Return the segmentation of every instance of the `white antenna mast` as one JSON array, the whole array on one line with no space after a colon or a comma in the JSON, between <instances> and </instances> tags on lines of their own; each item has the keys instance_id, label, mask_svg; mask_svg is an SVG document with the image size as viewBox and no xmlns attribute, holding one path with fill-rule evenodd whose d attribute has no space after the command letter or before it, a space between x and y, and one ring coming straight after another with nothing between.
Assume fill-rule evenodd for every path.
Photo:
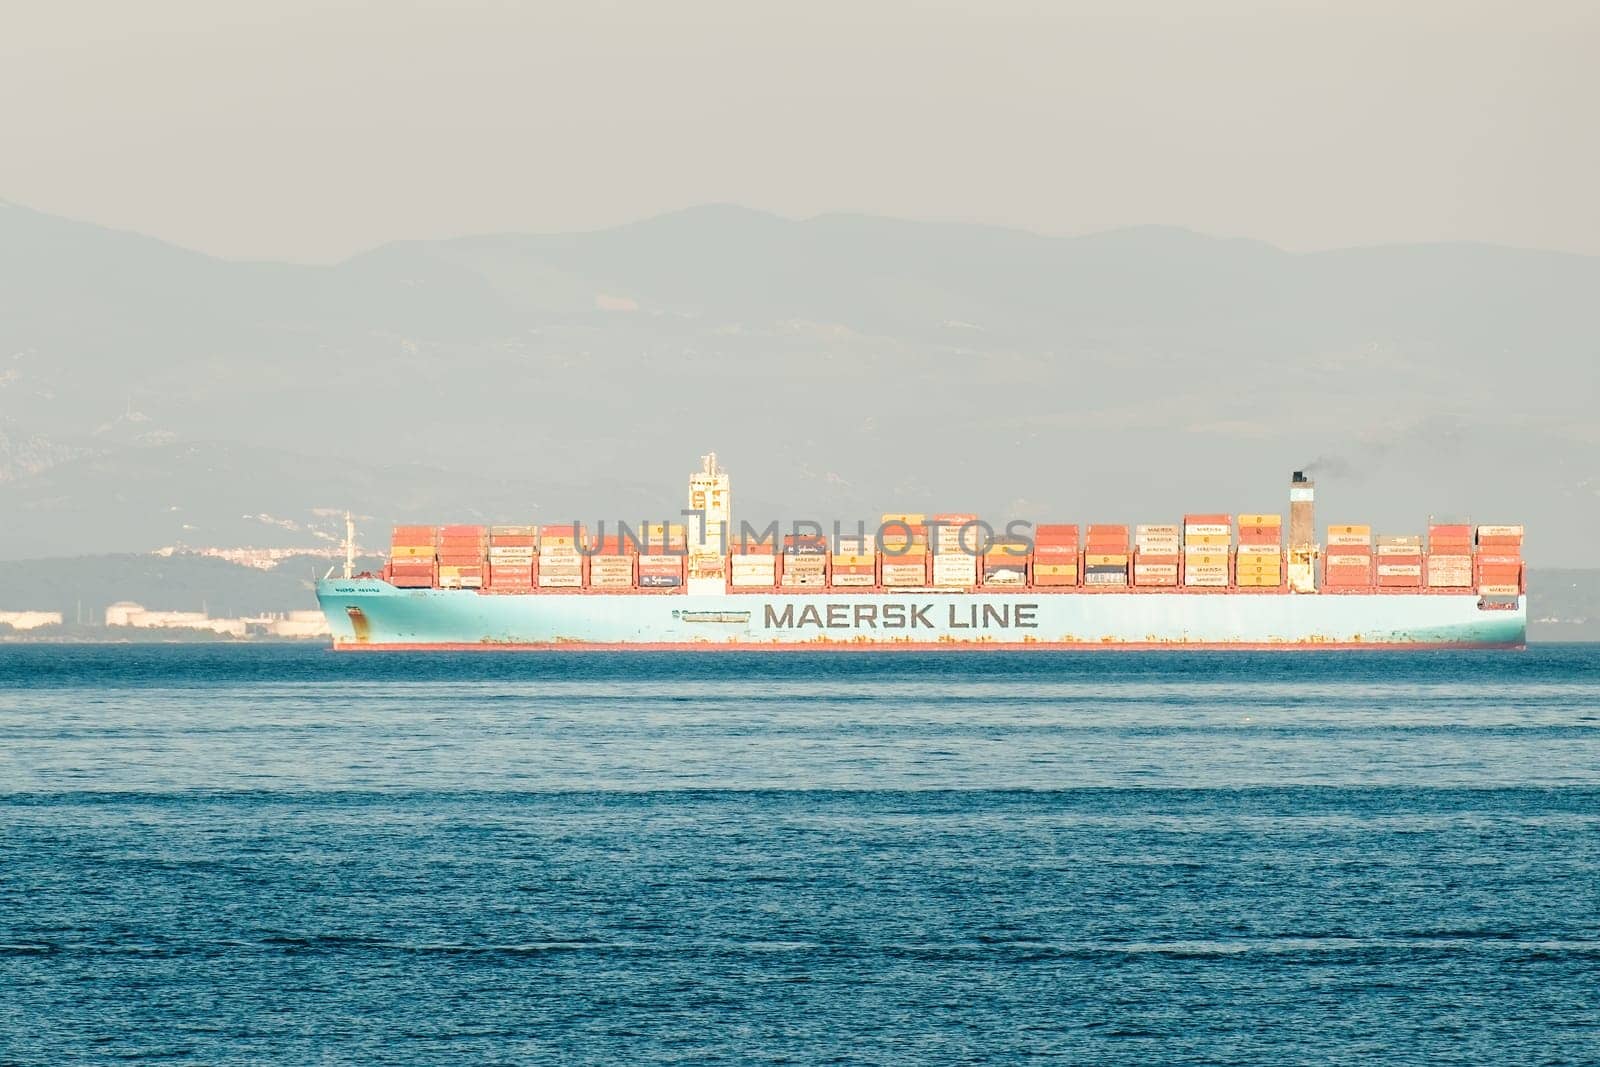
<instances>
[{"instance_id":1,"label":"white antenna mast","mask_svg":"<svg viewBox=\"0 0 1600 1067\"><path fill-rule=\"evenodd\" d=\"M344 547L345 549L344 578L349 579L353 577L355 558L355 526L351 513L347 510L345 521L346 530Z\"/></svg>"}]
</instances>

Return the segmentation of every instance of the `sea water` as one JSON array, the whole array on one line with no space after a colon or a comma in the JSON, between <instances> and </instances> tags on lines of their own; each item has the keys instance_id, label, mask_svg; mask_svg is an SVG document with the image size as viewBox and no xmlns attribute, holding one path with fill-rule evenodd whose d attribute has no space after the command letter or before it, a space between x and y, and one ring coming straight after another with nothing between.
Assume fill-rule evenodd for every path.
<instances>
[{"instance_id":1,"label":"sea water","mask_svg":"<svg viewBox=\"0 0 1600 1067\"><path fill-rule=\"evenodd\" d=\"M0 646L0 1063L746 1063L1600 1063L1600 646L1536 647L1521 653L548 654L346 655L289 646Z\"/></svg>"}]
</instances>

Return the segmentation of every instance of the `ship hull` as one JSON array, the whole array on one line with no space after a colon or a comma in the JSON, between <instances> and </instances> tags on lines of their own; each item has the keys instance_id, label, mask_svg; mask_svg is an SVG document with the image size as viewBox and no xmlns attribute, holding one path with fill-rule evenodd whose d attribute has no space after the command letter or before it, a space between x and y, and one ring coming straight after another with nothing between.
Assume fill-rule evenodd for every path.
<instances>
[{"instance_id":1,"label":"ship hull","mask_svg":"<svg viewBox=\"0 0 1600 1067\"><path fill-rule=\"evenodd\" d=\"M1526 597L1518 597L1514 608L1484 608L1473 594L1300 595L1233 593L1043 593L1035 591L956 593L927 590L703 595L620 593L489 595L464 590L399 589L377 579L327 579L316 590L339 650L432 651L561 649L910 650L1163 649L1516 648L1526 641Z\"/></svg>"}]
</instances>

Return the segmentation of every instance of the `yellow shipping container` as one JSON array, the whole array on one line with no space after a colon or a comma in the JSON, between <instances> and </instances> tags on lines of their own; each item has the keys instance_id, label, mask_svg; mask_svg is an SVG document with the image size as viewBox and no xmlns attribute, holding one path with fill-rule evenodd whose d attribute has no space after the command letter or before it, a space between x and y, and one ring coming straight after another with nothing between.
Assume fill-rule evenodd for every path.
<instances>
[{"instance_id":1,"label":"yellow shipping container","mask_svg":"<svg viewBox=\"0 0 1600 1067\"><path fill-rule=\"evenodd\" d=\"M1119 566L1128 564L1129 556L1125 552L1115 554L1086 554L1084 560L1085 566Z\"/></svg>"},{"instance_id":2,"label":"yellow shipping container","mask_svg":"<svg viewBox=\"0 0 1600 1067\"><path fill-rule=\"evenodd\" d=\"M1265 527L1282 525L1282 516L1277 514L1240 514L1235 518L1239 527Z\"/></svg>"},{"instance_id":3,"label":"yellow shipping container","mask_svg":"<svg viewBox=\"0 0 1600 1067\"><path fill-rule=\"evenodd\" d=\"M390 551L391 558L432 558L436 552L432 545L416 545L414 546L393 546Z\"/></svg>"},{"instance_id":4,"label":"yellow shipping container","mask_svg":"<svg viewBox=\"0 0 1600 1067\"><path fill-rule=\"evenodd\" d=\"M926 520L926 515L918 513L906 513L902 514L886 513L881 516L881 524L902 523L913 526L924 525Z\"/></svg>"},{"instance_id":5,"label":"yellow shipping container","mask_svg":"<svg viewBox=\"0 0 1600 1067\"><path fill-rule=\"evenodd\" d=\"M1033 571L1037 575L1044 575L1074 577L1078 571L1076 565L1070 564L1035 564Z\"/></svg>"},{"instance_id":6,"label":"yellow shipping container","mask_svg":"<svg viewBox=\"0 0 1600 1067\"><path fill-rule=\"evenodd\" d=\"M1328 535L1333 536L1371 537L1371 525L1330 525L1327 529Z\"/></svg>"},{"instance_id":7,"label":"yellow shipping container","mask_svg":"<svg viewBox=\"0 0 1600 1067\"><path fill-rule=\"evenodd\" d=\"M1187 534L1184 539L1185 546L1228 546L1231 542L1230 534Z\"/></svg>"}]
</instances>

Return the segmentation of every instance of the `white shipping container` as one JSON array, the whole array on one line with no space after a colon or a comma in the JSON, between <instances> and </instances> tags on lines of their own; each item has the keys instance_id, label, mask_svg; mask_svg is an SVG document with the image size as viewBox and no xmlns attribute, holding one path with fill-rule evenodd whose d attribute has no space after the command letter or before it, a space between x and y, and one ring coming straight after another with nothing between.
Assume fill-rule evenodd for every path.
<instances>
[{"instance_id":1,"label":"white shipping container","mask_svg":"<svg viewBox=\"0 0 1600 1067\"><path fill-rule=\"evenodd\" d=\"M1180 533L1180 524L1143 524L1136 526L1135 531L1138 537L1152 536L1176 539Z\"/></svg>"},{"instance_id":2,"label":"white shipping container","mask_svg":"<svg viewBox=\"0 0 1600 1067\"><path fill-rule=\"evenodd\" d=\"M1127 574L1123 572L1098 574L1092 573L1084 575L1083 584L1091 586L1127 586Z\"/></svg>"},{"instance_id":3,"label":"white shipping container","mask_svg":"<svg viewBox=\"0 0 1600 1067\"><path fill-rule=\"evenodd\" d=\"M769 574L764 577L733 574L730 584L734 587L745 588L771 588L774 584L773 577Z\"/></svg>"},{"instance_id":4,"label":"white shipping container","mask_svg":"<svg viewBox=\"0 0 1600 1067\"><path fill-rule=\"evenodd\" d=\"M1510 584L1479 585L1479 595L1515 596L1520 594L1519 586Z\"/></svg>"},{"instance_id":5,"label":"white shipping container","mask_svg":"<svg viewBox=\"0 0 1600 1067\"><path fill-rule=\"evenodd\" d=\"M1231 536L1232 528L1230 524L1207 524L1186 524L1183 528L1185 535L1208 536Z\"/></svg>"},{"instance_id":6,"label":"white shipping container","mask_svg":"<svg viewBox=\"0 0 1600 1067\"><path fill-rule=\"evenodd\" d=\"M1355 534L1330 534L1327 539L1327 545L1332 546L1366 546L1371 544L1371 535Z\"/></svg>"},{"instance_id":7,"label":"white shipping container","mask_svg":"<svg viewBox=\"0 0 1600 1067\"><path fill-rule=\"evenodd\" d=\"M1520 524L1514 525L1478 525L1476 535L1480 538L1488 536L1499 537L1515 537L1520 538L1524 536L1524 526Z\"/></svg>"},{"instance_id":8,"label":"white shipping container","mask_svg":"<svg viewBox=\"0 0 1600 1067\"><path fill-rule=\"evenodd\" d=\"M1420 556L1422 552L1420 544L1385 544L1380 542L1376 547L1376 551L1379 556Z\"/></svg>"}]
</instances>

